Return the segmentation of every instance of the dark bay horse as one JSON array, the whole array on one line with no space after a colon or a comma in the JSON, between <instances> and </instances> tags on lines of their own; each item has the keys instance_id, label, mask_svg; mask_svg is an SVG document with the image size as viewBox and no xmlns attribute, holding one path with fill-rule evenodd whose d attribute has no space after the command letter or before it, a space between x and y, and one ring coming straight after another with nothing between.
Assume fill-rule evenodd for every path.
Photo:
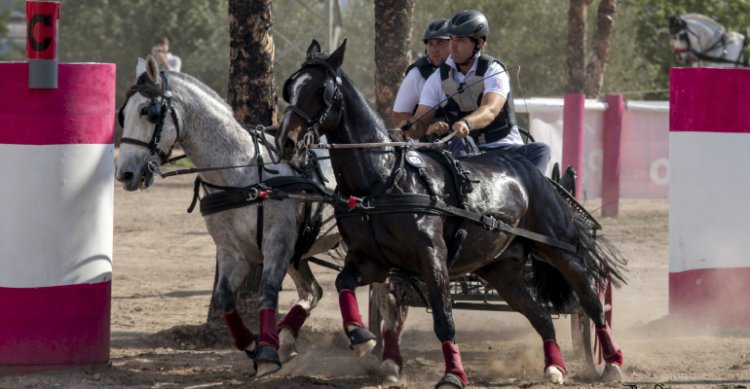
<instances>
[{"instance_id":1,"label":"dark bay horse","mask_svg":"<svg viewBox=\"0 0 750 389\"><path fill-rule=\"evenodd\" d=\"M288 104L276 142L285 149L285 159L309 145L319 136L325 135L330 143L353 147L332 148L330 154L340 199L335 211L340 232L349 249L344 268L336 279L344 330L352 346L362 356L373 347L373 336L365 327L357 307L354 291L357 287L384 280L392 268L418 275L427 286L435 333L441 344L445 362L445 372L437 387L465 387L467 379L454 338L455 331L448 289L449 279L469 273L478 275L499 292L511 307L525 315L542 339L545 358L545 375L553 382L562 383L567 370L555 337L555 330L545 304L560 306L577 302L595 324L607 363L605 379L621 380L622 353L613 338L595 289L606 281L620 283L625 262L606 239L596 238L581 216L525 158L509 154L487 153L462 161L456 174L438 153L407 152L406 146L389 147L390 138L384 125L341 69L346 42L329 55L320 52L319 43L313 41L301 68L291 76L283 88ZM534 259L535 287L532 294L524 280L523 265L528 254ZM388 340L384 339L384 355L392 354Z\"/></svg>"},{"instance_id":2,"label":"dark bay horse","mask_svg":"<svg viewBox=\"0 0 750 389\"><path fill-rule=\"evenodd\" d=\"M265 184L271 185L272 180L299 177L301 173L286 163L271 163L273 137L258 131L249 132L235 120L232 110L219 95L195 78L183 73L160 72L152 56L137 70L138 80L127 92L127 100L120 112L120 123L123 128L123 138L117 161L116 177L128 191L148 188L153 182L154 173L150 164L158 165L175 144L179 144L195 167L207 169L199 173L205 195L201 200L201 209L207 229L215 243L218 277L215 295L237 348L247 353L257 365L256 373L259 377L279 369L281 363L296 355L294 344L301 327L322 296L322 290L304 257L326 252L340 241L330 207L325 207L321 216L322 225L317 238L296 266L290 264L306 218L304 203L298 200L261 200L256 189L262 175ZM236 307L236 292L248 273L250 264L263 264L263 270L258 303L260 314L260 334L256 336L246 327ZM299 294L299 300L279 324L275 322L278 294L286 273L292 278ZM259 153L269 171L262 171L255 165ZM331 186L333 180L330 166L321 167ZM225 169L209 170L214 167L235 167Z\"/></svg>"}]
</instances>

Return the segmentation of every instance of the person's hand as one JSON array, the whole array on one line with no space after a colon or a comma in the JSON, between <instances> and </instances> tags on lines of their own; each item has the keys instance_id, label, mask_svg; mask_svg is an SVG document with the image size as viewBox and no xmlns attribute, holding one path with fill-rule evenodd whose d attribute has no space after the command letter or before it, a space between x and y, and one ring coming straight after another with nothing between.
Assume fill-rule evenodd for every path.
<instances>
[{"instance_id":1,"label":"person's hand","mask_svg":"<svg viewBox=\"0 0 750 389\"><path fill-rule=\"evenodd\" d=\"M444 135L448 133L449 129L448 123L444 121L438 121L436 122L431 124L428 128L426 132L427 135L433 135L440 136Z\"/></svg>"},{"instance_id":2,"label":"person's hand","mask_svg":"<svg viewBox=\"0 0 750 389\"><path fill-rule=\"evenodd\" d=\"M168 64L166 54L166 52L163 46L154 46L151 52L152 56L156 59L160 66L164 66Z\"/></svg>"},{"instance_id":3,"label":"person's hand","mask_svg":"<svg viewBox=\"0 0 750 389\"><path fill-rule=\"evenodd\" d=\"M453 124L452 129L456 134L458 136L462 138L463 138L469 135L470 131L470 129L467 124L464 120L460 120Z\"/></svg>"}]
</instances>

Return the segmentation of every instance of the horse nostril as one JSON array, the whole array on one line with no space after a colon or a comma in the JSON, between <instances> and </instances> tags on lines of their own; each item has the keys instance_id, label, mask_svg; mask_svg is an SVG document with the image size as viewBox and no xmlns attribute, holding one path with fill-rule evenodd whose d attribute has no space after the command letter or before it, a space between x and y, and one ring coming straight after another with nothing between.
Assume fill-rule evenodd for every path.
<instances>
[{"instance_id":1,"label":"horse nostril","mask_svg":"<svg viewBox=\"0 0 750 389\"><path fill-rule=\"evenodd\" d=\"M120 178L120 181L131 181L133 178L134 174L131 172L126 172L122 174Z\"/></svg>"}]
</instances>

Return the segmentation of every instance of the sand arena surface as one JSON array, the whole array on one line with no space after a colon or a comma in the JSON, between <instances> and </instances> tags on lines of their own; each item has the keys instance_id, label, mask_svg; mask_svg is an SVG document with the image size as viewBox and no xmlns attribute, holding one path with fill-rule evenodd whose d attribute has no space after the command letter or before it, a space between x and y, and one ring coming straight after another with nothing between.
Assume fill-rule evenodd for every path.
<instances>
[{"instance_id":1,"label":"sand arena surface","mask_svg":"<svg viewBox=\"0 0 750 389\"><path fill-rule=\"evenodd\" d=\"M117 184L115 196L115 219L111 362L110 367L0 377L0 388L223 388L242 387L265 388L377 388L381 382L354 359L341 330L333 271L314 265L313 270L324 288L325 296L302 330L298 344L300 355L272 376L256 380L248 375L253 363L244 355L230 346L226 329L217 333L227 346L202 348L203 339L190 339L190 326L205 322L214 275L215 249L199 213L185 213L192 197L192 176L156 180L155 185L146 192L126 193ZM666 200L626 200L621 203L619 219L601 219L605 232L630 259L629 285L614 291L614 333L625 354L624 382L641 388L740 388L750 388L750 328L719 329L688 326L666 320L668 297L668 205ZM516 313L455 311L456 337L470 381L469 387L552 388L543 379L542 342L523 317ZM405 363L401 388L432 388L444 371L440 345L432 331L432 317L422 309L413 308L409 315L401 345ZM556 320L558 339L569 366L566 387L621 388L621 384L604 385L582 376L583 366L573 358L568 316ZM296 299L296 293L288 279L280 296L280 311L285 312ZM362 315L367 315L365 287L358 292ZM584 204L591 210L601 205L596 200Z\"/></svg>"}]
</instances>

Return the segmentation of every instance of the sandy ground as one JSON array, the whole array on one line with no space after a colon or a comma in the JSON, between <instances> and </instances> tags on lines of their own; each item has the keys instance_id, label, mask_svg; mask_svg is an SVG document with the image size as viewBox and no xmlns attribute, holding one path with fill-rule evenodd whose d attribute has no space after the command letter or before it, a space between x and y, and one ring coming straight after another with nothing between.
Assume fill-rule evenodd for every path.
<instances>
[{"instance_id":1,"label":"sandy ground","mask_svg":"<svg viewBox=\"0 0 750 389\"><path fill-rule=\"evenodd\" d=\"M231 347L205 349L180 333L184 327L205 322L213 279L215 249L199 214L186 214L192 195L192 177L182 177L159 180L146 192L126 193L117 185L115 196L114 262L110 366L104 367L0 377L0 388L222 388L239 387L270 388L378 388L380 382L355 360L342 335L332 272L318 266L313 267L327 294L304 326L299 343L299 356L270 378L255 379L250 376L251 361ZM750 328L716 329L675 323L666 317L668 300L668 205L666 200L624 200L619 218L602 218L606 233L630 259L629 285L614 291L614 332L625 354L624 385L641 388L750 388ZM542 378L543 357L540 339L520 314L467 311L455 311L458 342L472 387L533 388L553 387ZM443 363L439 344L432 331L431 318L423 309L410 311L402 344L405 366L401 387L431 388L443 372ZM559 341L569 364L568 387L617 388L629 386L596 383L581 373L584 367L573 359L568 316L556 320ZM290 283L285 283L280 309L285 312L297 296ZM358 297L364 313L366 300L363 287ZM590 200L585 206L595 210L600 203ZM228 339L227 331L217 334Z\"/></svg>"}]
</instances>

